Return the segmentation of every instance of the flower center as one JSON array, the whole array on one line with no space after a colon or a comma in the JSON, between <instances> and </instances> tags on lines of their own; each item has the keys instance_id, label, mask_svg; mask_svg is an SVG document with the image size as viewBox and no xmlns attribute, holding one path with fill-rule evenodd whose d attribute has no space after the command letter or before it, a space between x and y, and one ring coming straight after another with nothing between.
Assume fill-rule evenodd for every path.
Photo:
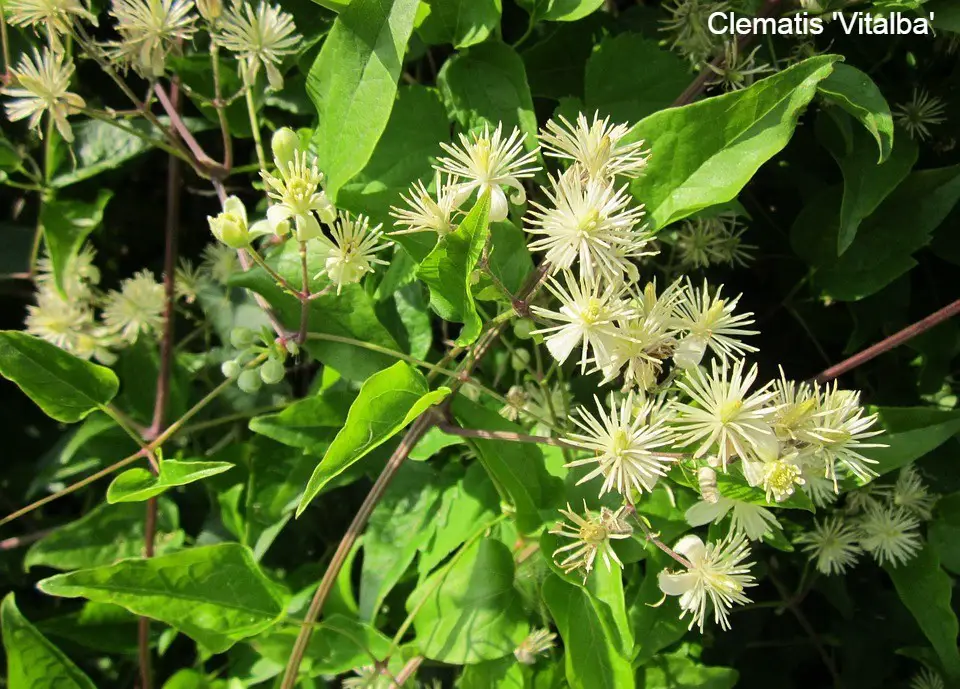
<instances>
[{"instance_id":1,"label":"flower center","mask_svg":"<svg viewBox=\"0 0 960 689\"><path fill-rule=\"evenodd\" d=\"M594 545L598 545L605 541L608 536L608 532L606 528L599 524L589 523L581 527L579 533L580 540L588 544Z\"/></svg>"}]
</instances>

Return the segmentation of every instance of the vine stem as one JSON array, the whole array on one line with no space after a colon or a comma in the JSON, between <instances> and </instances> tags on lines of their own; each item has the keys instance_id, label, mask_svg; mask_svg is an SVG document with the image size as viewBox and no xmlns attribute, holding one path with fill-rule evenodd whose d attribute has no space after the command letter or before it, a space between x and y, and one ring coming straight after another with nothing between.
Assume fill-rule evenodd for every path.
<instances>
[{"instance_id":1,"label":"vine stem","mask_svg":"<svg viewBox=\"0 0 960 689\"><path fill-rule=\"evenodd\" d=\"M363 531L372 512L405 459L416 444L432 425L432 416L424 414L417 418L396 449L354 517L332 558L310 604L284 673L281 689L292 689L296 684L298 672L312 632L314 623L318 617L354 544Z\"/></svg>"},{"instance_id":2,"label":"vine stem","mask_svg":"<svg viewBox=\"0 0 960 689\"><path fill-rule=\"evenodd\" d=\"M921 334L960 313L960 298L923 319L906 327L876 344L825 370L815 377L815 381L819 383L826 383L848 372Z\"/></svg>"},{"instance_id":3,"label":"vine stem","mask_svg":"<svg viewBox=\"0 0 960 689\"><path fill-rule=\"evenodd\" d=\"M478 439L501 440L513 442L542 444L572 449L582 450L582 446L557 438L523 434L506 431L495 431L464 428L446 421L437 421L436 426L445 433L461 437Z\"/></svg>"},{"instance_id":4,"label":"vine stem","mask_svg":"<svg viewBox=\"0 0 960 689\"><path fill-rule=\"evenodd\" d=\"M250 83L249 74L249 70L243 69L246 105L259 165L261 170L266 170L266 159L262 142L259 121L256 110L253 94L253 84Z\"/></svg>"}]
</instances>

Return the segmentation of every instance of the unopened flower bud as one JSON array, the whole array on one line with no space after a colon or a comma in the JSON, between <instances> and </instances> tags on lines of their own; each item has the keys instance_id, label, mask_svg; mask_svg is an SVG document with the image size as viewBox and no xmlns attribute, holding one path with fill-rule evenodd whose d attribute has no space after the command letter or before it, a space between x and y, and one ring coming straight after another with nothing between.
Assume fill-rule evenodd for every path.
<instances>
[{"instance_id":1,"label":"unopened flower bud","mask_svg":"<svg viewBox=\"0 0 960 689\"><path fill-rule=\"evenodd\" d=\"M199 12L204 19L211 23L215 23L220 17L223 11L223 5L222 0L196 0L196 5Z\"/></svg>"},{"instance_id":2,"label":"unopened flower bud","mask_svg":"<svg viewBox=\"0 0 960 689\"><path fill-rule=\"evenodd\" d=\"M235 327L230 334L230 343L234 348L242 350L247 348L254 342L256 335L253 330L245 327Z\"/></svg>"},{"instance_id":3,"label":"unopened flower bud","mask_svg":"<svg viewBox=\"0 0 960 689\"><path fill-rule=\"evenodd\" d=\"M256 370L249 369L243 371L237 380L238 387L243 391L249 393L253 393L260 389L263 382L259 374Z\"/></svg>"},{"instance_id":4,"label":"unopened flower bud","mask_svg":"<svg viewBox=\"0 0 960 689\"><path fill-rule=\"evenodd\" d=\"M526 340L531 338L532 331L536 328L535 324L530 319L522 318L513 322L513 330L514 334L517 338Z\"/></svg>"},{"instance_id":5,"label":"unopened flower bud","mask_svg":"<svg viewBox=\"0 0 960 689\"><path fill-rule=\"evenodd\" d=\"M271 384L279 383L284 377L286 372L283 364L279 359L269 358L260 368L260 376L264 383Z\"/></svg>"},{"instance_id":6,"label":"unopened flower bud","mask_svg":"<svg viewBox=\"0 0 960 689\"><path fill-rule=\"evenodd\" d=\"M511 357L511 366L513 369L518 371L526 369L530 361L530 352L524 349L517 349Z\"/></svg>"},{"instance_id":7,"label":"unopened flower bud","mask_svg":"<svg viewBox=\"0 0 960 689\"><path fill-rule=\"evenodd\" d=\"M299 345L295 341L291 340L286 340L284 344L285 350L291 355L296 357L299 353Z\"/></svg>"},{"instance_id":8,"label":"unopened flower bud","mask_svg":"<svg viewBox=\"0 0 960 689\"><path fill-rule=\"evenodd\" d=\"M250 242L250 235L247 223L247 217L244 205L237 197L231 196L224 201L223 211L215 217L208 216L208 220L212 234L220 241L231 248L239 249L248 246Z\"/></svg>"},{"instance_id":9,"label":"unopened flower bud","mask_svg":"<svg viewBox=\"0 0 960 689\"><path fill-rule=\"evenodd\" d=\"M224 362L221 366L221 371L225 378L231 379L239 375L241 371L241 368L237 361L233 360Z\"/></svg>"},{"instance_id":10,"label":"unopened flower bud","mask_svg":"<svg viewBox=\"0 0 960 689\"><path fill-rule=\"evenodd\" d=\"M280 169L282 173L286 171L290 165L294 162L295 156L300 147L300 143L299 136L290 128L285 127L276 131L272 137L271 146L276 166Z\"/></svg>"}]
</instances>

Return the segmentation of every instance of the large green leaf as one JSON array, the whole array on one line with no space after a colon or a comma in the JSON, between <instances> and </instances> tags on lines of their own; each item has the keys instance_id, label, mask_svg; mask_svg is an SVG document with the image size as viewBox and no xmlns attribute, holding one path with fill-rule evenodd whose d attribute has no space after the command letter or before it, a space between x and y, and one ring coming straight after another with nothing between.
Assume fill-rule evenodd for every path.
<instances>
[{"instance_id":1,"label":"large green leaf","mask_svg":"<svg viewBox=\"0 0 960 689\"><path fill-rule=\"evenodd\" d=\"M111 483L107 490L106 496L108 503L136 502L144 501L161 494L171 488L184 485L228 471L235 465L224 462L165 460L159 463L160 473L156 476L146 468L134 468L121 473Z\"/></svg>"},{"instance_id":2,"label":"large green leaf","mask_svg":"<svg viewBox=\"0 0 960 689\"><path fill-rule=\"evenodd\" d=\"M837 254L843 254L853 242L862 221L873 213L884 199L907 177L917 159L919 151L917 145L908 137L900 137L892 150L892 154L888 151L884 161L878 164L874 156L873 143L864 130L850 126L850 118L838 112L835 116L836 127L833 131L841 134L835 137L830 136L829 126L825 125L828 148L840 167L844 179L843 196L838 220L837 239Z\"/></svg>"},{"instance_id":3,"label":"large green leaf","mask_svg":"<svg viewBox=\"0 0 960 689\"><path fill-rule=\"evenodd\" d=\"M420 606L414 620L417 647L426 658L452 664L472 664L505 656L511 653L528 633L529 627L519 593L514 586L514 563L512 553L501 541L485 538L471 545L448 570L441 569L420 584L407 601L407 610Z\"/></svg>"},{"instance_id":4,"label":"large green leaf","mask_svg":"<svg viewBox=\"0 0 960 689\"><path fill-rule=\"evenodd\" d=\"M72 200L52 200L42 205L39 222L43 229L45 244L52 264L56 286L62 291L64 287L63 278L69 264L77 254L88 235L102 223L104 211L113 194L110 190L102 189L94 202L88 203Z\"/></svg>"},{"instance_id":5,"label":"large green leaf","mask_svg":"<svg viewBox=\"0 0 960 689\"><path fill-rule=\"evenodd\" d=\"M525 144L528 150L534 150L537 144L537 122L522 60L510 46L496 41L491 41L473 47L454 56L445 62L437 78L438 86L448 108L463 129L476 129L488 125L492 128L502 122L507 131L517 126L526 135Z\"/></svg>"},{"instance_id":6,"label":"large green leaf","mask_svg":"<svg viewBox=\"0 0 960 689\"><path fill-rule=\"evenodd\" d=\"M46 635L59 638L88 649L110 653L135 654L138 646L137 633L139 618L122 607L109 604L87 602L80 610L68 614L46 619L38 624L40 631ZM152 626L151 631L151 642L156 641L162 632L159 626Z\"/></svg>"},{"instance_id":7,"label":"large green leaf","mask_svg":"<svg viewBox=\"0 0 960 689\"><path fill-rule=\"evenodd\" d=\"M531 21L547 21L568 22L577 21L599 9L603 4L603 0L518 0L518 4L524 7L531 15Z\"/></svg>"},{"instance_id":8,"label":"large green leaf","mask_svg":"<svg viewBox=\"0 0 960 689\"><path fill-rule=\"evenodd\" d=\"M473 343L482 331L483 323L477 312L472 291L472 275L480 258L489 233L488 217L490 204L490 194L483 194L474 207L455 231L441 237L434 249L423 260L417 270L417 275L430 289L432 307L444 320L462 322L464 326L456 342L457 346L467 346Z\"/></svg>"},{"instance_id":9,"label":"large green leaf","mask_svg":"<svg viewBox=\"0 0 960 689\"><path fill-rule=\"evenodd\" d=\"M326 175L326 189L335 199L340 188L364 168L387 124L394 102L406 47L412 31L418 0L353 0L338 16L307 78L307 89L318 110L319 125L314 135L314 144L319 151L321 166Z\"/></svg>"},{"instance_id":10,"label":"large green leaf","mask_svg":"<svg viewBox=\"0 0 960 689\"><path fill-rule=\"evenodd\" d=\"M54 531L32 545L24 559L24 567L28 569L38 565L64 570L88 568L111 564L121 559L140 556L143 552L145 537L144 523L146 511L143 505L129 504L117 505L101 504L86 515ZM179 518L176 504L163 498L158 504L157 531L154 546L158 555L178 549L183 545L184 532L179 529Z\"/></svg>"},{"instance_id":11,"label":"large green leaf","mask_svg":"<svg viewBox=\"0 0 960 689\"><path fill-rule=\"evenodd\" d=\"M643 580L631 597L627 610L628 617L639 647L634 663L640 667L659 654L661 650L673 644L684 636L688 630L688 621L679 618L680 612L676 597L664 600L664 596L659 587L658 580L660 571L666 568L675 567L675 561L657 548L649 548Z\"/></svg>"},{"instance_id":12,"label":"large green leaf","mask_svg":"<svg viewBox=\"0 0 960 689\"><path fill-rule=\"evenodd\" d=\"M821 82L818 88L828 102L835 104L857 118L876 141L879 148L879 163L883 163L891 153L894 140L893 118L886 100L876 85L868 75L854 67L842 63L836 65L833 73Z\"/></svg>"},{"instance_id":13,"label":"large green leaf","mask_svg":"<svg viewBox=\"0 0 960 689\"><path fill-rule=\"evenodd\" d=\"M562 490L561 480L549 474L545 467L543 454L537 445L500 440L476 439L470 441L483 465L495 483L506 492L516 510L517 527L527 534L537 530L545 522L540 510L549 510L558 504ZM452 404L452 411L458 423L466 428L524 433L524 429L502 418L496 413L460 396L456 396Z\"/></svg>"},{"instance_id":14,"label":"large green leaf","mask_svg":"<svg viewBox=\"0 0 960 689\"><path fill-rule=\"evenodd\" d=\"M911 255L929 243L931 234L944 220L960 199L960 166L914 171L880 205L875 212L862 223L853 242L841 257L836 256L838 216L842 202L839 188L829 188L813 198L798 216L791 231L791 243L795 252L816 268L815 283L834 299L856 301L877 292L917 265Z\"/></svg>"},{"instance_id":15,"label":"large green leaf","mask_svg":"<svg viewBox=\"0 0 960 689\"><path fill-rule=\"evenodd\" d=\"M328 445L346 419L346 411L352 400L348 395L326 392L297 401L280 412L257 416L250 420L249 425L250 430L287 445L310 451Z\"/></svg>"},{"instance_id":16,"label":"large green leaf","mask_svg":"<svg viewBox=\"0 0 960 689\"><path fill-rule=\"evenodd\" d=\"M404 362L397 362L394 366L375 374L365 381L357 398L350 407L345 424L335 438L311 477L297 510L298 517L327 483L398 432L433 405L443 400L449 393L448 387L430 391L424 375Z\"/></svg>"},{"instance_id":17,"label":"large green leaf","mask_svg":"<svg viewBox=\"0 0 960 689\"><path fill-rule=\"evenodd\" d=\"M339 295L332 291L310 301L309 332L350 338L399 352L399 346L377 317L372 297L359 284L345 286ZM396 358L351 344L311 339L305 345L313 356L351 380L363 380L373 373L393 364ZM250 270L233 276L231 284L248 288L264 296L273 307L286 327L295 331L299 326L301 311L300 302L292 296L283 292L262 269L255 267ZM267 262L293 285L300 285L302 269L297 242L286 242L282 249L268 257ZM323 267L325 253L318 242L309 242L308 247L308 270L310 275L316 275ZM324 281L313 281L314 291L319 292L325 287Z\"/></svg>"},{"instance_id":18,"label":"large green leaf","mask_svg":"<svg viewBox=\"0 0 960 689\"><path fill-rule=\"evenodd\" d=\"M428 45L450 43L456 48L465 48L484 41L497 29L500 23L501 7L501 0L432 0L428 6L430 11L418 28L418 33Z\"/></svg>"},{"instance_id":19,"label":"large green leaf","mask_svg":"<svg viewBox=\"0 0 960 689\"><path fill-rule=\"evenodd\" d=\"M9 593L0 605L0 622L2 622L3 642L6 655L7 673L7 686L11 689L96 689L95 685L86 674L24 618L17 608L13 594Z\"/></svg>"},{"instance_id":20,"label":"large green leaf","mask_svg":"<svg viewBox=\"0 0 960 689\"><path fill-rule=\"evenodd\" d=\"M936 652L947 675L953 681L960 680L960 652L957 645L959 628L956 614L950 604L954 580L941 569L935 548L928 544L923 550L905 564L885 567L892 580L901 600L910 611Z\"/></svg>"},{"instance_id":21,"label":"large green leaf","mask_svg":"<svg viewBox=\"0 0 960 689\"><path fill-rule=\"evenodd\" d=\"M0 331L0 374L15 383L49 416L58 421L72 423L79 421L95 410L110 402L118 391L119 382L115 374L109 369L78 358L54 345L20 331Z\"/></svg>"},{"instance_id":22,"label":"large green leaf","mask_svg":"<svg viewBox=\"0 0 960 689\"><path fill-rule=\"evenodd\" d=\"M881 475L891 472L929 453L960 432L960 411L955 410L951 411L925 407L883 407L870 410L879 413L879 426L886 432L875 440L888 446L863 451L866 456L877 461L871 468Z\"/></svg>"},{"instance_id":23,"label":"large green leaf","mask_svg":"<svg viewBox=\"0 0 960 689\"><path fill-rule=\"evenodd\" d=\"M284 616L286 594L259 570L249 549L236 543L197 547L150 559L127 559L110 566L82 570L45 579L38 583L40 590L51 595L73 598L83 597L93 601L117 604L137 614L162 621L186 634L214 653L225 651L240 639L256 635L270 628Z\"/></svg>"},{"instance_id":24,"label":"large green leaf","mask_svg":"<svg viewBox=\"0 0 960 689\"><path fill-rule=\"evenodd\" d=\"M650 144L652 155L644 176L632 184L631 191L638 200L646 204L653 225L658 228L688 216L699 210L733 200L762 164L783 149L791 137L800 114L814 96L818 84L830 74L839 56L828 55L811 58L740 91L712 98L683 107L664 110L649 116L634 127L624 141L646 140Z\"/></svg>"},{"instance_id":25,"label":"large green leaf","mask_svg":"<svg viewBox=\"0 0 960 689\"><path fill-rule=\"evenodd\" d=\"M429 465L407 462L401 468L371 515L363 540L363 563L360 582L359 618L367 622L373 622L384 600L411 564L419 551L433 535L436 524L435 517L439 507L440 487L436 472Z\"/></svg>"},{"instance_id":26,"label":"large green leaf","mask_svg":"<svg viewBox=\"0 0 960 689\"><path fill-rule=\"evenodd\" d=\"M633 124L654 113L670 106L691 81L689 67L685 61L673 53L660 47L656 41L636 33L627 32L604 39L586 62L585 93L586 112L591 114L597 111L603 116L609 115L614 122Z\"/></svg>"},{"instance_id":27,"label":"large green leaf","mask_svg":"<svg viewBox=\"0 0 960 689\"><path fill-rule=\"evenodd\" d=\"M567 681L572 689L630 689L636 685L629 658L625 657L612 641L617 637L606 617L598 611L595 600L583 589L564 580L553 573L543 583L542 594L564 643Z\"/></svg>"},{"instance_id":28,"label":"large green leaf","mask_svg":"<svg viewBox=\"0 0 960 689\"><path fill-rule=\"evenodd\" d=\"M738 683L739 673L735 669L724 667L713 667L704 665L690 657L688 644L673 653L663 654L654 659L649 665L642 670L643 685L644 689L732 689Z\"/></svg>"},{"instance_id":29,"label":"large green leaf","mask_svg":"<svg viewBox=\"0 0 960 689\"><path fill-rule=\"evenodd\" d=\"M940 562L943 567L955 575L960 575L960 493L952 493L939 499L936 506L936 517L928 526L928 536L930 544L936 551Z\"/></svg>"},{"instance_id":30,"label":"large green leaf","mask_svg":"<svg viewBox=\"0 0 960 689\"><path fill-rule=\"evenodd\" d=\"M815 508L810 498L803 492L798 490L780 503L772 503L767 501L765 491L759 487L751 487L740 473L717 473L717 486L721 495L730 499L771 508L785 508L802 509L811 512L815 512Z\"/></svg>"}]
</instances>

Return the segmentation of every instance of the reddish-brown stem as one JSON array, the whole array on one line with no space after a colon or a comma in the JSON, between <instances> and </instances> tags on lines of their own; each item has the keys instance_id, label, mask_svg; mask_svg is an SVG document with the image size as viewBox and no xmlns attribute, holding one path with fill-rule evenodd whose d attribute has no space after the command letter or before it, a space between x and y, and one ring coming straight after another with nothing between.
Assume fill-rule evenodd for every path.
<instances>
[{"instance_id":1,"label":"reddish-brown stem","mask_svg":"<svg viewBox=\"0 0 960 689\"><path fill-rule=\"evenodd\" d=\"M884 353L900 345L960 313L960 300L957 300L919 321L886 338L878 343L821 372L815 379L819 383L828 382L850 371Z\"/></svg>"},{"instance_id":2,"label":"reddish-brown stem","mask_svg":"<svg viewBox=\"0 0 960 689\"><path fill-rule=\"evenodd\" d=\"M692 567L692 563L684 557L665 544L659 539L657 534L654 534L641 516L634 511L635 520L643 532L647 541L652 543L659 549L673 559L688 569Z\"/></svg>"},{"instance_id":3,"label":"reddish-brown stem","mask_svg":"<svg viewBox=\"0 0 960 689\"><path fill-rule=\"evenodd\" d=\"M153 681L151 666L150 641L150 619L146 617L140 617L138 621L138 650L141 684L141 689L152 689ZM157 501L155 497L147 500L146 511L144 557L149 558L153 557L157 520Z\"/></svg>"},{"instance_id":4,"label":"reddish-brown stem","mask_svg":"<svg viewBox=\"0 0 960 689\"><path fill-rule=\"evenodd\" d=\"M56 529L51 528L38 531L18 537L13 537L0 540L0 552L10 550L27 545L41 539Z\"/></svg>"},{"instance_id":5,"label":"reddish-brown stem","mask_svg":"<svg viewBox=\"0 0 960 689\"><path fill-rule=\"evenodd\" d=\"M362 533L372 512L400 467L416 444L432 424L432 417L424 413L414 422L394 452L350 524L335 553L311 602L288 662L280 689L291 689L295 686L299 667L313 631L313 623L317 620L326 600L333 588L340 571L357 539Z\"/></svg>"},{"instance_id":6,"label":"reddish-brown stem","mask_svg":"<svg viewBox=\"0 0 960 689\"><path fill-rule=\"evenodd\" d=\"M404 683L414 675L424 660L423 656L418 655L410 659L396 676L393 687L400 689Z\"/></svg>"},{"instance_id":7,"label":"reddish-brown stem","mask_svg":"<svg viewBox=\"0 0 960 689\"><path fill-rule=\"evenodd\" d=\"M214 178L222 178L225 173L225 168L209 157L190 132L180 115L179 110L175 102L178 89L176 83L171 82L171 96L168 95L160 83L156 83L153 90L176 132L189 149L199 168L198 172L205 172Z\"/></svg>"}]
</instances>

